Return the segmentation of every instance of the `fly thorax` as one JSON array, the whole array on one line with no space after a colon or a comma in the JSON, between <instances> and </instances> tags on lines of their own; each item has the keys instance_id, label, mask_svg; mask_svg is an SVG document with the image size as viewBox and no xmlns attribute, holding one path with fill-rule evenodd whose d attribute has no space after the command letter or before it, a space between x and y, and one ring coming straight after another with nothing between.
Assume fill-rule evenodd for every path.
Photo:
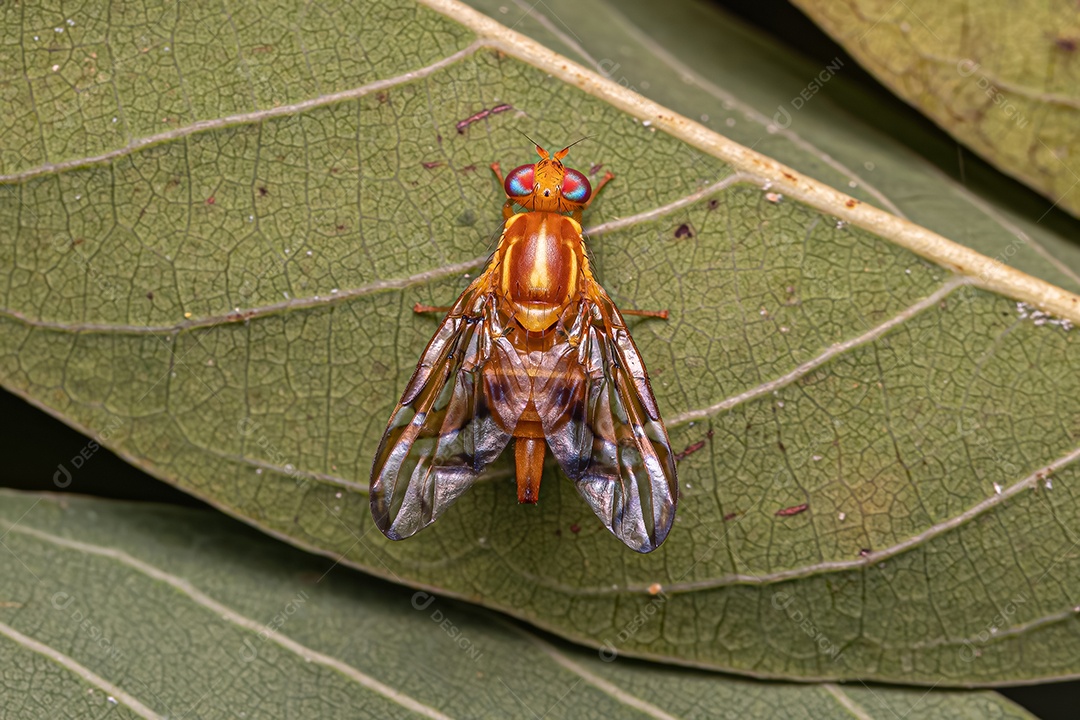
<instances>
[{"instance_id":1,"label":"fly thorax","mask_svg":"<svg viewBox=\"0 0 1080 720\"><path fill-rule=\"evenodd\" d=\"M570 218L552 213L531 212L516 216L508 225L506 232L506 249L503 257L501 281L504 299L511 305L510 312L528 332L542 332L552 327L559 317L563 308L580 294L580 226Z\"/></svg>"}]
</instances>

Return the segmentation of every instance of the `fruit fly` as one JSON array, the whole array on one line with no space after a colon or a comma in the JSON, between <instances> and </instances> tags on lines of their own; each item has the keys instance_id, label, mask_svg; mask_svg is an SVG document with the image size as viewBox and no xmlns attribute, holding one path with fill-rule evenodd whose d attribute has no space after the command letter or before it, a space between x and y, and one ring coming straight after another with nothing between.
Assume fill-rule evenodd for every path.
<instances>
[{"instance_id":1,"label":"fruit fly","mask_svg":"<svg viewBox=\"0 0 1080 720\"><path fill-rule=\"evenodd\" d=\"M519 166L503 178L497 163L491 166L506 192L503 234L486 267L454 303L427 346L390 419L373 464L370 497L375 524L390 539L405 539L435 521L514 440L518 502L537 503L546 449L550 451L591 508L613 534L634 550L650 553L664 541L673 523L678 491L674 457L642 360L619 311L593 275L582 235L581 216L595 195L585 175L562 164L569 147L551 155L537 144L538 163ZM597 186L596 193L613 177L609 173ZM641 315L666 317L666 313L636 312Z\"/></svg>"}]
</instances>

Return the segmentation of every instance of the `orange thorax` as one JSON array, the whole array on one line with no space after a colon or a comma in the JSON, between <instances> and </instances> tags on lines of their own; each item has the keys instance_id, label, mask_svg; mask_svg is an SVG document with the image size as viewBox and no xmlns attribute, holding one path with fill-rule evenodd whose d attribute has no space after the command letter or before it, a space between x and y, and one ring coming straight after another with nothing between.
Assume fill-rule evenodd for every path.
<instances>
[{"instance_id":1,"label":"orange thorax","mask_svg":"<svg viewBox=\"0 0 1080 720\"><path fill-rule=\"evenodd\" d=\"M553 327L565 308L581 295L583 250L580 225L570 217L549 212L527 212L512 216L506 223L503 238L499 249L500 275L499 279L500 303L505 314L514 318L528 334L536 333L543 334Z\"/></svg>"}]
</instances>

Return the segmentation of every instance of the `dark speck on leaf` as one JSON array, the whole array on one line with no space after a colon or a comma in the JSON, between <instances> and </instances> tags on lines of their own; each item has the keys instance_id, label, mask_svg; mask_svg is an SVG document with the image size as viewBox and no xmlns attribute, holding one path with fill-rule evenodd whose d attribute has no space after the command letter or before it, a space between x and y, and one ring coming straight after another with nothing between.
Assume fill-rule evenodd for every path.
<instances>
[{"instance_id":1,"label":"dark speck on leaf","mask_svg":"<svg viewBox=\"0 0 1080 720\"><path fill-rule=\"evenodd\" d=\"M805 503L795 506L781 509L775 512L774 514L779 517L786 517L800 514L808 509L809 505Z\"/></svg>"},{"instance_id":2,"label":"dark speck on leaf","mask_svg":"<svg viewBox=\"0 0 1080 720\"><path fill-rule=\"evenodd\" d=\"M571 525L569 529L572 533L577 534L579 533L581 528L577 523Z\"/></svg>"},{"instance_id":3,"label":"dark speck on leaf","mask_svg":"<svg viewBox=\"0 0 1080 720\"><path fill-rule=\"evenodd\" d=\"M461 213L456 219L456 224L460 226L473 226L477 221L477 215L473 210L469 209Z\"/></svg>"},{"instance_id":4,"label":"dark speck on leaf","mask_svg":"<svg viewBox=\"0 0 1080 720\"><path fill-rule=\"evenodd\" d=\"M708 211L714 210L719 207L719 200L714 198L709 200L707 204Z\"/></svg>"},{"instance_id":5,"label":"dark speck on leaf","mask_svg":"<svg viewBox=\"0 0 1080 720\"><path fill-rule=\"evenodd\" d=\"M1061 37L1056 37L1054 43L1062 51L1071 53L1076 51L1080 46L1080 42L1077 38Z\"/></svg>"},{"instance_id":6,"label":"dark speck on leaf","mask_svg":"<svg viewBox=\"0 0 1080 720\"><path fill-rule=\"evenodd\" d=\"M691 238L695 236L689 224L684 223L676 228L675 233L675 237L680 239L687 238Z\"/></svg>"},{"instance_id":7,"label":"dark speck on leaf","mask_svg":"<svg viewBox=\"0 0 1080 720\"><path fill-rule=\"evenodd\" d=\"M147 299L152 301L154 298L154 294L152 291L148 291L146 294Z\"/></svg>"},{"instance_id":8,"label":"dark speck on leaf","mask_svg":"<svg viewBox=\"0 0 1080 720\"><path fill-rule=\"evenodd\" d=\"M267 188L263 186L259 186L258 191L259 195L263 197L267 196L269 193Z\"/></svg>"}]
</instances>

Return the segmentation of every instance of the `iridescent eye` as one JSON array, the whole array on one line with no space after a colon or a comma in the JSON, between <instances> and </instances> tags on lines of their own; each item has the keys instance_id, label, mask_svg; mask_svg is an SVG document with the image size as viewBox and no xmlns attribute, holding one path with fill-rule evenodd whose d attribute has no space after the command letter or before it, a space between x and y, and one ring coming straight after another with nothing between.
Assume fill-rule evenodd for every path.
<instances>
[{"instance_id":1,"label":"iridescent eye","mask_svg":"<svg viewBox=\"0 0 1080 720\"><path fill-rule=\"evenodd\" d=\"M564 172L564 176L561 189L562 196L568 200L575 203L583 203L587 201L591 194L591 186L587 178L581 173L567 167Z\"/></svg>"},{"instance_id":2,"label":"iridescent eye","mask_svg":"<svg viewBox=\"0 0 1080 720\"><path fill-rule=\"evenodd\" d=\"M515 169L506 176L504 186L506 194L510 197L524 197L532 194L534 186L534 165L522 165Z\"/></svg>"}]
</instances>

